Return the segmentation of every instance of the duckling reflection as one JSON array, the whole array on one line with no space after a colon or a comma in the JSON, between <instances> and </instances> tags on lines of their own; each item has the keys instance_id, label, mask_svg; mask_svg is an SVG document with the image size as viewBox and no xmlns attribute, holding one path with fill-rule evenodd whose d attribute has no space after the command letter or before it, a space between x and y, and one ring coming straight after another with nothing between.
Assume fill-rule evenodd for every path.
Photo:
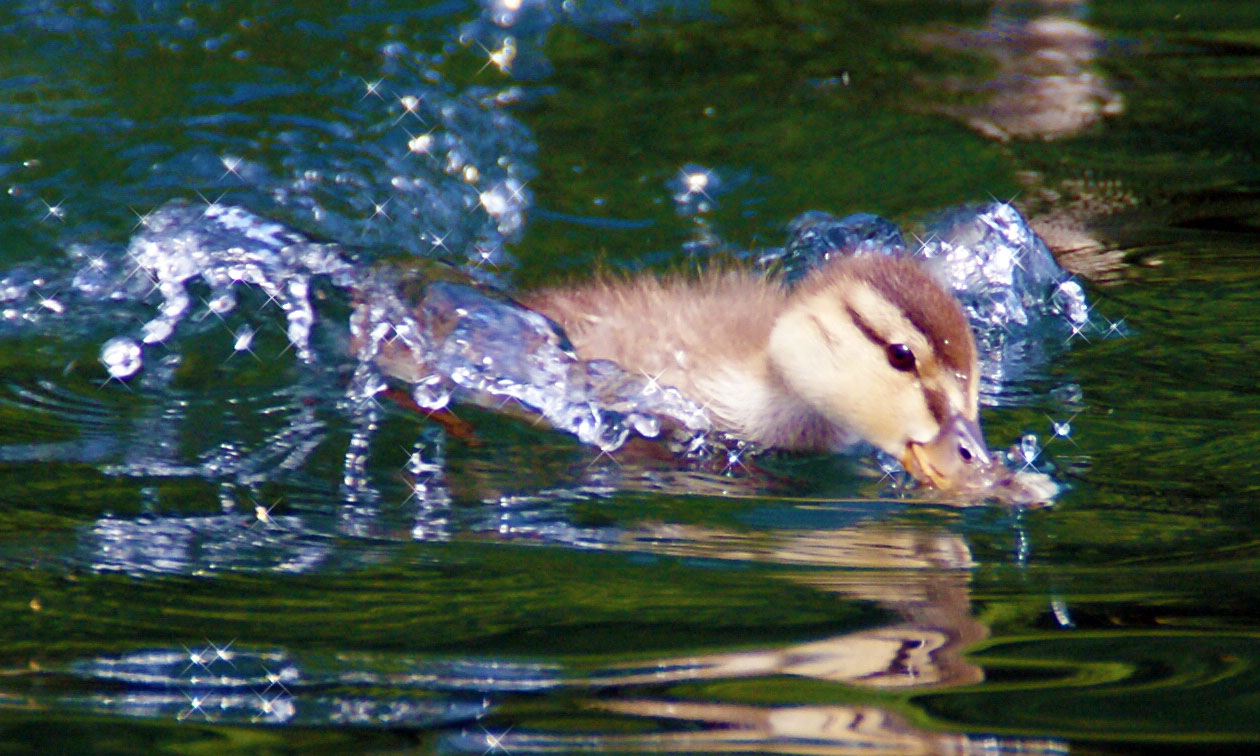
<instances>
[{"instance_id":1,"label":"duckling reflection","mask_svg":"<svg viewBox=\"0 0 1260 756\"><path fill-rule=\"evenodd\" d=\"M638 734L557 735L509 731L505 733L470 732L452 742L456 750L475 752L500 750L511 753L538 753L588 751L632 752L808 754L812 756L859 756L863 754L897 754L905 756L952 756L975 753L1067 754L1067 743L1050 739L980 736L935 732L912 725L899 713L873 706L792 706L770 707L643 700L592 702L591 710L684 723L688 729L673 732Z\"/></svg>"},{"instance_id":2,"label":"duckling reflection","mask_svg":"<svg viewBox=\"0 0 1260 756\"><path fill-rule=\"evenodd\" d=\"M935 732L914 726L897 712L874 706L797 706L763 707L722 704L684 703L651 701L597 702L592 708L629 715L685 722L702 729L649 735L608 736L601 744L612 749L632 751L711 753L753 752L837 756L869 754L898 754L906 756L952 756L975 753L1067 754L1067 743L1051 739L1013 738ZM540 750L527 737L511 741L514 749L521 742L526 750Z\"/></svg>"},{"instance_id":3,"label":"duckling reflection","mask_svg":"<svg viewBox=\"0 0 1260 756\"><path fill-rule=\"evenodd\" d=\"M970 615L968 580L975 563L964 540L951 533L870 523L841 529L780 531L766 537L682 525L648 526L626 532L617 548L686 557L807 566L804 572L785 574L785 579L850 599L876 603L896 612L904 621L793 646L659 660L631 669L612 670L602 682L620 685L790 675L879 689L940 687L981 681L983 672L961 656L964 649L988 636L988 628ZM598 675L591 683L602 684Z\"/></svg>"},{"instance_id":4,"label":"duckling reflection","mask_svg":"<svg viewBox=\"0 0 1260 756\"><path fill-rule=\"evenodd\" d=\"M468 749L493 743L512 752L608 751L719 753L746 752L834 755L883 753L944 754L987 752L1065 753L1065 743L1052 740L983 737L983 741L965 733L935 732L913 726L901 712L863 702L851 705L753 705L722 700L695 700L696 691L720 691L703 683L791 676L867 690L936 690L979 682L984 672L961 655L966 648L989 636L988 627L970 615L968 580L975 563L964 540L945 531L865 524L837 530L742 534L689 526L647 526L627 533L615 548L680 556L800 565L808 568L785 578L851 599L870 601L894 610L905 620L797 645L654 659L597 671L581 679L580 686L601 691L584 703L590 712L653 720L650 731L627 734L625 725L582 734L514 731L466 735Z\"/></svg>"}]
</instances>

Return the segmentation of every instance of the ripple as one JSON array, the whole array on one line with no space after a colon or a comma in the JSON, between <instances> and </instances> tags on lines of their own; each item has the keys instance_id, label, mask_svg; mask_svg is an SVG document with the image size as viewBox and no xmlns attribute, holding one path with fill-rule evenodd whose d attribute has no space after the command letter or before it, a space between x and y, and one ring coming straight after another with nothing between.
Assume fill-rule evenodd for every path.
<instances>
[{"instance_id":1,"label":"ripple","mask_svg":"<svg viewBox=\"0 0 1260 756\"><path fill-rule=\"evenodd\" d=\"M1063 737L1145 739L1173 737L1179 740L1255 739L1260 731L1250 713L1254 708L1254 692L1260 688L1260 644L1254 633L1200 632L1163 629L1157 631L1129 630L1080 632L1005 638L988 644L972 657L989 671L990 679L983 691L916 698L939 722L964 727L983 721L989 726L1054 733Z\"/></svg>"}]
</instances>

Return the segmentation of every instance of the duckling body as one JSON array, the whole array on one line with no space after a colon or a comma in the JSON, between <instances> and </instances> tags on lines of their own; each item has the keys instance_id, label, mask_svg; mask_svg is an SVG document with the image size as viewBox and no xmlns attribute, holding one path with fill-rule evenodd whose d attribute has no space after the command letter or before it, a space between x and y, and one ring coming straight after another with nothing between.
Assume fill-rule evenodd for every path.
<instances>
[{"instance_id":1,"label":"duckling body","mask_svg":"<svg viewBox=\"0 0 1260 756\"><path fill-rule=\"evenodd\" d=\"M563 328L581 359L605 359L678 390L705 408L717 428L766 447L816 451L838 451L859 440L853 432L829 422L791 390L765 357L775 320L789 304L789 291L778 281L747 270L713 271L699 278L641 276L621 281L603 280L584 286L544 290L524 296L521 303L548 316Z\"/></svg>"},{"instance_id":2,"label":"duckling body","mask_svg":"<svg viewBox=\"0 0 1260 756\"><path fill-rule=\"evenodd\" d=\"M862 439L896 456L918 478L944 488L954 487L977 463L990 463L978 422L976 350L967 320L956 300L911 260L870 255L829 261L791 288L774 276L739 270L711 272L698 278L646 276L535 291L520 298L523 304L548 316L563 328L581 359L607 359L678 390L707 409L716 427L765 447L836 452Z\"/></svg>"}]
</instances>

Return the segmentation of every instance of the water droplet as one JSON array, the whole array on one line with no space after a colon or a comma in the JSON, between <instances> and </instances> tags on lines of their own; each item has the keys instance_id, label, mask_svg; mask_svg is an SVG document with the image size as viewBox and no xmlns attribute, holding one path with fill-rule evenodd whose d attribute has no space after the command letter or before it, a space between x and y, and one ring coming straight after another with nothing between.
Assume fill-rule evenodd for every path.
<instances>
[{"instance_id":1,"label":"water droplet","mask_svg":"<svg viewBox=\"0 0 1260 756\"><path fill-rule=\"evenodd\" d=\"M255 330L245 324L239 328L235 335L234 346L234 350L238 352L244 351L248 351L256 334Z\"/></svg>"},{"instance_id":2,"label":"water droplet","mask_svg":"<svg viewBox=\"0 0 1260 756\"><path fill-rule=\"evenodd\" d=\"M143 366L142 348L133 339L119 336L106 341L102 346L100 354L100 360L107 370L112 378L125 379L135 375Z\"/></svg>"}]
</instances>

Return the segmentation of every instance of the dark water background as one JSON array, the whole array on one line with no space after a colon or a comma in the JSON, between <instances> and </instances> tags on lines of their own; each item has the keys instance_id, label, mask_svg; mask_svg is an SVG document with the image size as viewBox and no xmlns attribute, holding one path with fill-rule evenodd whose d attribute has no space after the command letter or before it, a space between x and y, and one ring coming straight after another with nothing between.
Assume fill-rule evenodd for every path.
<instances>
[{"instance_id":1,"label":"dark water background","mask_svg":"<svg viewBox=\"0 0 1260 756\"><path fill-rule=\"evenodd\" d=\"M466 2L19 2L0 13L0 572L0 753L372 753L681 752L864 753L1244 751L1260 739L1260 547L1256 539L1260 200L1260 7L1251 2L616 2L477 6ZM1097 316L1128 336L1072 340L984 417L994 447L1034 432L1068 491L1046 510L952 509L880 498L853 461L773 456L764 464L798 481L789 495L742 478L627 468L558 434L467 408L480 443L451 440L424 418L386 410L361 451L335 369L314 376L286 350L281 322L251 297L227 323L206 316L171 340L130 383L112 382L96 359L102 342L151 318L152 305L94 300L74 274L119 260L144 213L172 198L230 201L381 259L435 254L484 266L509 287L579 276L597 263L627 268L690 265L697 256L783 244L786 222L807 209L878 213L906 224L958 203L1014 198L1086 278ZM325 353L335 353L347 303L333 294L323 307ZM686 195L679 172L691 164L714 172L706 196ZM519 213L490 214L478 194L505 185ZM233 328L246 320L259 330L253 354L232 351Z\"/></svg>"}]
</instances>

